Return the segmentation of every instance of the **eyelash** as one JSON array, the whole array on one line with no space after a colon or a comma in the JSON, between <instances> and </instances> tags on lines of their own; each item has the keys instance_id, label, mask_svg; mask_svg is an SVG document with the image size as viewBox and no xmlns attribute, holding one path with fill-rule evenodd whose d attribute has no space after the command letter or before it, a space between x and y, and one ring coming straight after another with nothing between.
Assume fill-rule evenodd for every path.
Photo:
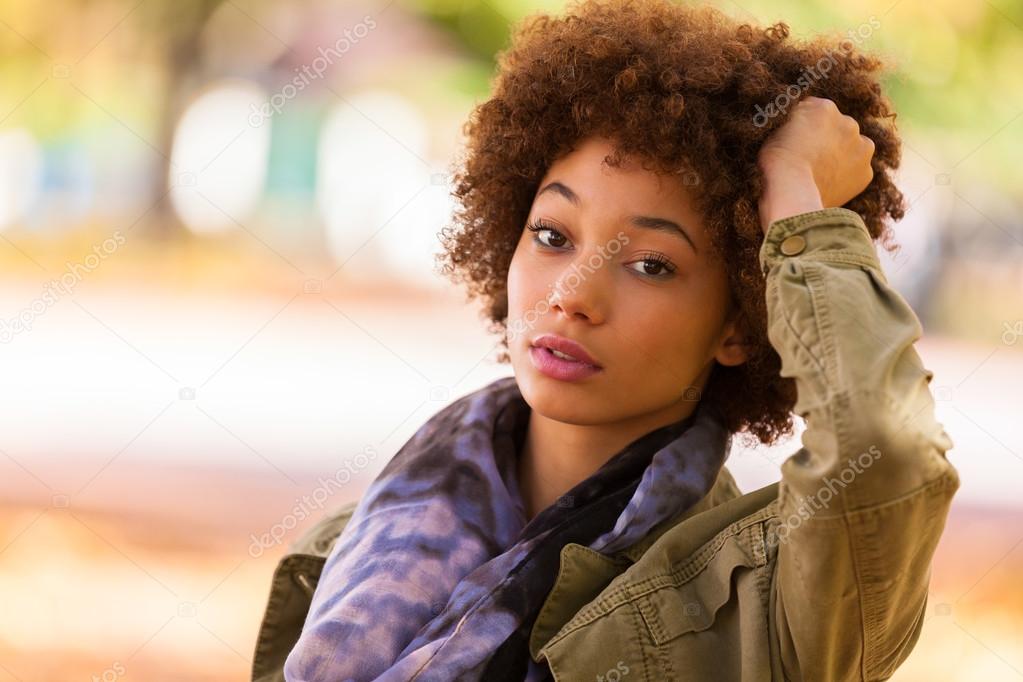
<instances>
[{"instance_id":1,"label":"eyelash","mask_svg":"<svg viewBox=\"0 0 1023 682\"><path fill-rule=\"evenodd\" d=\"M639 261L633 262L651 263L655 263L661 267L663 271L657 274L651 274L644 272L633 271L641 275L653 279L666 279L670 277L677 271L677 267L666 257L662 254L650 252L646 257ZM542 247L556 249L561 248L546 244L540 240L538 233L545 231L549 231L564 236L558 229L541 219L537 219L525 225L527 229L534 233L532 241Z\"/></svg>"}]
</instances>

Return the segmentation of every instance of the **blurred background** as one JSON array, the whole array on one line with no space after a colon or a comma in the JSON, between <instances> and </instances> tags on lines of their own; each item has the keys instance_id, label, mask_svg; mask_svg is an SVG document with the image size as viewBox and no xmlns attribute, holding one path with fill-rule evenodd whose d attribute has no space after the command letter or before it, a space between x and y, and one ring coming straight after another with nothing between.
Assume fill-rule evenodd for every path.
<instances>
[{"instance_id":1,"label":"blurred background","mask_svg":"<svg viewBox=\"0 0 1023 682\"><path fill-rule=\"evenodd\" d=\"M437 237L451 211L449 180L467 113L488 96L496 52L506 46L510 25L529 13L563 8L554 0L178 0L0 0L0 680L246 680L274 565L301 530L359 494L392 454L439 408L512 370L493 361L497 338L488 336L474 306L432 269ZM882 257L889 278L919 312L926 333L916 347L934 376L938 415L956 444L948 454L963 479L933 570L926 626L914 653L894 680L1023 680L1023 436L1020 391L1023 375L1023 9L1018 0L897 0L844 2L726 1L719 8L762 24L785 19L797 36L829 30L885 57L896 67L887 84L905 141L900 182L911 208L894 232L902 250ZM777 480L780 462L798 447L798 438L773 448L736 448L727 464L745 492Z\"/></svg>"}]
</instances>

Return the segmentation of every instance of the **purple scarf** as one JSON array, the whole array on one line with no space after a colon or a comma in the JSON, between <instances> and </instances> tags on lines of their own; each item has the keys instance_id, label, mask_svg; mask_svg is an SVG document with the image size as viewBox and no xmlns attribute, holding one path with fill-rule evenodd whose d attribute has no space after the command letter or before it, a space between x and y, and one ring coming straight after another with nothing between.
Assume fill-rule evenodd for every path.
<instances>
[{"instance_id":1,"label":"purple scarf","mask_svg":"<svg viewBox=\"0 0 1023 682\"><path fill-rule=\"evenodd\" d=\"M730 450L731 437L702 402L691 416L650 432L633 441L595 472L527 523L517 481L517 459L523 445L530 411L513 377L505 377L454 401L427 421L395 455L369 487L326 560L300 637L283 669L288 682L512 680L549 680L549 669L532 661L527 650L530 629L557 575L561 548L571 541L610 555L641 540L655 525L688 509L710 490Z\"/></svg>"}]
</instances>

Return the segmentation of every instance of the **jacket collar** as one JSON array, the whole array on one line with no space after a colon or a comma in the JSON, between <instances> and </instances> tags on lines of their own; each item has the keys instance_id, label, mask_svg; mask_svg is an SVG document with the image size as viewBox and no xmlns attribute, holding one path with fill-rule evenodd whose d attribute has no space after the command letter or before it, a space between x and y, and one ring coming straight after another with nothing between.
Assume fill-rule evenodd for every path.
<instances>
[{"instance_id":1,"label":"jacket collar","mask_svg":"<svg viewBox=\"0 0 1023 682\"><path fill-rule=\"evenodd\" d=\"M686 557L732 522L750 514L767 505L777 496L778 482L744 495L740 493L730 473L724 466L709 493L695 505L678 516L661 523L639 542L620 552L609 556L572 542L562 548L560 568L555 582L533 624L529 641L530 656L539 662L539 651L583 606L597 597L612 580L638 561L654 544L663 539L662 546L670 545L672 557Z\"/></svg>"}]
</instances>

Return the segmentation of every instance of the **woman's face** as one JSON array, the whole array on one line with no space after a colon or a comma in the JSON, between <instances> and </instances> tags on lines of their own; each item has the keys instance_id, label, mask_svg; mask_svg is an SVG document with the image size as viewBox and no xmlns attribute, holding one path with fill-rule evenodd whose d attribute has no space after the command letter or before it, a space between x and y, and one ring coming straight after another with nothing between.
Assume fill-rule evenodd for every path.
<instances>
[{"instance_id":1,"label":"woman's face","mask_svg":"<svg viewBox=\"0 0 1023 682\"><path fill-rule=\"evenodd\" d=\"M528 217L528 225L540 230L523 229L508 272L508 346L517 383L530 408L549 418L582 426L628 420L650 422L650 428L686 417L693 411L715 361L728 365L739 365L747 359L741 337L728 317L729 296L725 264L711 254L710 240L687 194L681 176L665 177L643 169L634 161L617 169L602 165L602 159L614 149L610 140L594 137L581 141L572 152L553 163L540 183ZM530 347L542 334L555 334L581 344L601 369L569 378L545 367L558 363L547 350ZM562 363L560 370L569 374L583 366Z\"/></svg>"}]
</instances>

